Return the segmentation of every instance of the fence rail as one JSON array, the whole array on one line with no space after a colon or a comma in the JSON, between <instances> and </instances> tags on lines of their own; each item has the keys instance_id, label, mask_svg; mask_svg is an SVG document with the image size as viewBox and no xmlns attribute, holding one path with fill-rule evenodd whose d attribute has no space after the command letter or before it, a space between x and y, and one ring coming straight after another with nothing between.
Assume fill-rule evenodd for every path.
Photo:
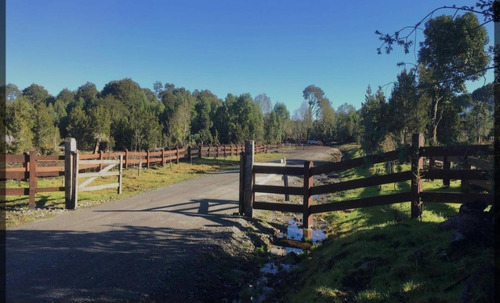
<instances>
[{"instance_id":1,"label":"fence rail","mask_svg":"<svg viewBox=\"0 0 500 303\"><path fill-rule=\"evenodd\" d=\"M448 186L450 180L462 180L462 185L480 182L490 184L482 188L491 190L491 180L493 176L493 164L487 160L471 157L479 155L490 156L494 154L492 146L488 145L479 145L444 147L424 147L423 135L418 134L413 136L412 146L407 149L398 150L339 162L332 162L317 167L311 162L305 161L304 167L290 166L278 166L252 165L251 173L245 172L240 174L240 178L251 179L240 181L240 191L247 191L250 185L253 196L240 194L240 213L251 216L251 212L245 211L249 208L302 213L304 228L308 228L312 223L312 214L349 209L405 202L410 201L412 206L412 217L420 217L423 202L439 202L462 203L471 202L479 200L489 203L493 203L493 193L443 192L423 191L423 179L443 179L443 185ZM312 177L318 175L341 171L358 167L397 160L403 158L411 163L411 170L368 177L323 185L313 186ZM314 195L328 194L348 190L391 183L405 182L411 181L410 191L404 192L323 204L313 205L311 200ZM293 187L255 184L255 174L277 174L303 176L303 187ZM254 201L255 193L286 194L303 196L303 205L297 204L262 202ZM430 158L430 163L434 164L437 157L443 160L443 169L437 169L431 164L427 170L423 168L424 157ZM451 160L464 162L463 169L451 169ZM245 155L243 155L241 167L245 167ZM472 166L480 168L472 170Z\"/></svg>"},{"instance_id":2,"label":"fence rail","mask_svg":"<svg viewBox=\"0 0 500 303\"><path fill-rule=\"evenodd\" d=\"M28 195L30 209L35 207L35 197L37 193L65 191L66 208L71 209L76 208L77 192L65 184L74 184L75 175L73 171L76 164L74 158L71 153L67 153L63 156L52 156L38 155L34 150L21 155L0 154L0 181L14 180L28 182L28 187L22 188L10 188L0 187L0 195L7 196L17 196ZM168 163L178 163L182 161L188 161L196 158L213 157L223 157L237 155L244 151L244 145L233 145L220 145L198 146L184 148L164 149L149 151L128 151L116 152L89 154L78 153L78 168L78 176L93 178L104 176L115 176L120 172L101 172L106 166L114 163L123 156L122 164L125 169L135 166L145 167L149 168L153 166L164 166ZM51 177L57 177L64 176L64 187L56 187L40 188L38 184L38 178ZM82 191L86 191L117 187L121 190L121 178L116 183L78 188ZM281 148L282 144L259 144L256 152L266 152ZM76 151L76 141L70 145L67 138L66 149L71 152ZM88 171L97 168L100 172Z\"/></svg>"}]
</instances>

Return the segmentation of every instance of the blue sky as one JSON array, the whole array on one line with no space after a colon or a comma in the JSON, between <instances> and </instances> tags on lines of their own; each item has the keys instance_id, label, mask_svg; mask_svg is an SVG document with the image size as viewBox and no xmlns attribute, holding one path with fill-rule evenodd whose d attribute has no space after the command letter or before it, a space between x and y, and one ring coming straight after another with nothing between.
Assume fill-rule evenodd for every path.
<instances>
[{"instance_id":1,"label":"blue sky","mask_svg":"<svg viewBox=\"0 0 500 303\"><path fill-rule=\"evenodd\" d=\"M302 90L311 84L321 87L335 108L346 102L360 108L368 84L374 89L381 85L388 96L391 90L390 84L401 70L396 64L401 61L416 62L416 54L404 55L402 49L397 49L390 55L378 55L376 49L380 44L374 30L391 33L406 25L412 25L440 4L474 5L475 1L444 1L428 0L412 1L390 0L349 2L345 1L293 1L183 0L179 1L115 0L9 0L7 4L7 38L6 59L7 83L12 83L23 89L33 83L42 85L55 96L64 88L74 90L88 81L95 83L100 91L108 81L131 78L143 87L152 88L156 80L192 90L209 89L223 100L228 93L236 94L249 93L254 97L261 93L267 94L273 102L284 102L292 113L303 101ZM493 43L493 23L486 26ZM469 91L482 85L482 81L469 86ZM487 74L487 82L492 81L492 72Z\"/></svg>"}]
</instances>

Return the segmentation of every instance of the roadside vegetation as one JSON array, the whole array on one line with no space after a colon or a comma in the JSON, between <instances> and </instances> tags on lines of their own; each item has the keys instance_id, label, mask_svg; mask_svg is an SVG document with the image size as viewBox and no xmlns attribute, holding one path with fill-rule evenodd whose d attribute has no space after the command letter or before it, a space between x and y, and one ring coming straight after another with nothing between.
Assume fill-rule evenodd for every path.
<instances>
[{"instance_id":1,"label":"roadside vegetation","mask_svg":"<svg viewBox=\"0 0 500 303\"><path fill-rule=\"evenodd\" d=\"M94 206L110 200L122 199L136 195L142 192L177 183L233 167L239 164L239 156L229 156L225 158L211 158L193 159L192 163L186 162L171 165L167 163L165 167L151 167L150 169L142 168L140 175L138 168L132 168L123 171L123 191L121 195L117 194L116 189L106 189L98 191L79 193L78 202L78 208ZM4 196L0 202L5 203L7 227L13 227L42 218L46 218L64 211L64 192L54 192L36 194L36 210L29 210L28 196ZM38 178L39 188L48 187L62 187L64 183L64 176L54 178ZM255 155L256 161L263 162L281 158L285 155L281 153L263 153ZM28 187L28 181L8 181L1 182L0 186L11 188ZM115 182L116 177L97 178L92 184L98 185Z\"/></svg>"},{"instance_id":2,"label":"roadside vegetation","mask_svg":"<svg viewBox=\"0 0 500 303\"><path fill-rule=\"evenodd\" d=\"M464 297L474 302L488 302L488 293L484 291L493 277L485 271L470 282L470 276L493 263L493 248L482 245L456 245L451 243L452 231L443 231L439 225L448 218L457 214L461 205L445 203L425 203L422 219L410 219L410 202L396 204L348 210L328 213L314 217L317 222L320 218L326 221L327 240L318 245L312 246L312 252L304 260L300 269L285 277L283 288L274 296L282 302L465 302ZM380 195L409 190L409 182L401 182L396 185L391 184L341 192L331 196L330 200L339 201ZM373 175L385 168L378 164L371 167L363 167L344 171L340 174L343 180L355 179ZM424 190L459 191L460 181L452 181L449 188L442 188L442 180L424 182ZM360 152L359 145L345 145L340 148L351 157L358 157ZM405 165L401 166L402 171L410 168Z\"/></svg>"}]
</instances>

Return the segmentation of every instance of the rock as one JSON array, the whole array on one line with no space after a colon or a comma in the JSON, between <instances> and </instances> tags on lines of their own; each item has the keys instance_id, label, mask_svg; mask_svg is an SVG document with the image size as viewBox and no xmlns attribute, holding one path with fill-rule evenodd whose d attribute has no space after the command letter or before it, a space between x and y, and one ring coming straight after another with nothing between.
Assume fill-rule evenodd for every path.
<instances>
[{"instance_id":1,"label":"rock","mask_svg":"<svg viewBox=\"0 0 500 303\"><path fill-rule=\"evenodd\" d=\"M495 302L494 297L495 289L494 264L483 264L477 268L465 282L463 290L459 300L460 303L477 302Z\"/></svg>"},{"instance_id":2,"label":"rock","mask_svg":"<svg viewBox=\"0 0 500 303\"><path fill-rule=\"evenodd\" d=\"M452 230L454 231L451 242L455 244L466 242L471 242L478 244L489 246L493 245L493 235L494 225L493 227L494 217L493 208L488 212L483 211L487 206L486 202L479 201L462 204L458 214L440 224L440 228L443 230Z\"/></svg>"}]
</instances>

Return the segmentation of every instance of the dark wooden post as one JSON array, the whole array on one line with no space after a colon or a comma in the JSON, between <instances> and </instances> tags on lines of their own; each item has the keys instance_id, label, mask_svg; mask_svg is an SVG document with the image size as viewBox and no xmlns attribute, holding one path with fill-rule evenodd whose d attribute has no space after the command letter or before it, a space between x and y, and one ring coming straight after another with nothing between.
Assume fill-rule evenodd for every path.
<instances>
[{"instance_id":1,"label":"dark wooden post","mask_svg":"<svg viewBox=\"0 0 500 303\"><path fill-rule=\"evenodd\" d=\"M245 174L244 170L245 166L245 156L244 152L240 152L240 163L239 186L239 214L242 215L244 214L244 180Z\"/></svg>"},{"instance_id":2,"label":"dark wooden post","mask_svg":"<svg viewBox=\"0 0 500 303\"><path fill-rule=\"evenodd\" d=\"M470 188L471 188L469 180L461 180L461 192L466 193L470 192ZM469 170L471 169L471 165L469 163L467 156L465 156L463 162L463 169L465 170Z\"/></svg>"},{"instance_id":3,"label":"dark wooden post","mask_svg":"<svg viewBox=\"0 0 500 303\"><path fill-rule=\"evenodd\" d=\"M146 152L146 166L149 170L150 166L150 152L148 149Z\"/></svg>"},{"instance_id":4,"label":"dark wooden post","mask_svg":"<svg viewBox=\"0 0 500 303\"><path fill-rule=\"evenodd\" d=\"M199 148L199 157L201 160L202 157L203 145L200 145Z\"/></svg>"},{"instance_id":5,"label":"dark wooden post","mask_svg":"<svg viewBox=\"0 0 500 303\"><path fill-rule=\"evenodd\" d=\"M65 189L65 209L74 209L75 205L73 199L73 176L75 169L74 170L73 152L76 151L76 140L73 138L66 138L65 141L65 175L64 179Z\"/></svg>"},{"instance_id":6,"label":"dark wooden post","mask_svg":"<svg viewBox=\"0 0 500 303\"><path fill-rule=\"evenodd\" d=\"M422 202L420 198L420 193L422 190L422 182L420 174L423 167L423 159L420 155L420 148L424 146L424 138L423 134L414 134L412 138L411 168L412 172L411 187L412 198L411 205L411 217L416 218L420 217L422 213Z\"/></svg>"},{"instance_id":7,"label":"dark wooden post","mask_svg":"<svg viewBox=\"0 0 500 303\"><path fill-rule=\"evenodd\" d=\"M99 152L99 159L102 160L104 159L103 151L101 149ZM99 165L99 170L100 172L103 168L103 164L101 162Z\"/></svg>"},{"instance_id":8,"label":"dark wooden post","mask_svg":"<svg viewBox=\"0 0 500 303\"><path fill-rule=\"evenodd\" d=\"M447 175L448 177L444 178L443 179L443 186L448 187L450 186L450 179L449 177L450 171L451 165L450 161L448 161L448 157L446 156L444 156L443 163L443 169L446 177Z\"/></svg>"},{"instance_id":9,"label":"dark wooden post","mask_svg":"<svg viewBox=\"0 0 500 303\"><path fill-rule=\"evenodd\" d=\"M162 152L161 156L162 160L162 167L165 167L166 163L165 162L165 148L162 148Z\"/></svg>"},{"instance_id":10,"label":"dark wooden post","mask_svg":"<svg viewBox=\"0 0 500 303\"><path fill-rule=\"evenodd\" d=\"M429 170L431 170L435 168L435 159L432 155L429 159Z\"/></svg>"},{"instance_id":11,"label":"dark wooden post","mask_svg":"<svg viewBox=\"0 0 500 303\"><path fill-rule=\"evenodd\" d=\"M30 150L29 155L29 208L34 210L35 206L35 196L37 188L37 175L36 177L37 169L37 161L38 163L36 150Z\"/></svg>"},{"instance_id":12,"label":"dark wooden post","mask_svg":"<svg viewBox=\"0 0 500 303\"><path fill-rule=\"evenodd\" d=\"M210 149L211 151L210 145L208 145L207 154L207 158L211 157L210 156Z\"/></svg>"},{"instance_id":13,"label":"dark wooden post","mask_svg":"<svg viewBox=\"0 0 500 303\"><path fill-rule=\"evenodd\" d=\"M179 164L180 158L179 152L179 148L177 146L176 149L176 163Z\"/></svg>"},{"instance_id":14,"label":"dark wooden post","mask_svg":"<svg viewBox=\"0 0 500 303\"><path fill-rule=\"evenodd\" d=\"M310 228L312 226L313 220L312 214L310 212L310 208L312 204L313 200L311 193L311 189L313 185L313 177L311 174L311 169L314 165L312 161L304 161L304 179L303 210L303 228L306 229Z\"/></svg>"},{"instance_id":15,"label":"dark wooden post","mask_svg":"<svg viewBox=\"0 0 500 303\"><path fill-rule=\"evenodd\" d=\"M288 177L285 173L283 176L285 191L285 201L290 201L289 194L287 190L289 186ZM281 161L281 162L285 168L286 166L286 158L283 158Z\"/></svg>"},{"instance_id":16,"label":"dark wooden post","mask_svg":"<svg viewBox=\"0 0 500 303\"><path fill-rule=\"evenodd\" d=\"M254 161L255 145L253 140L245 141L245 150L244 181L244 212L245 216L252 217L253 213L253 165Z\"/></svg>"},{"instance_id":17,"label":"dark wooden post","mask_svg":"<svg viewBox=\"0 0 500 303\"><path fill-rule=\"evenodd\" d=\"M220 145L217 145L216 148L216 158L220 157L219 156Z\"/></svg>"},{"instance_id":18,"label":"dark wooden post","mask_svg":"<svg viewBox=\"0 0 500 303\"><path fill-rule=\"evenodd\" d=\"M188 157L188 159L191 163L192 159L191 150L191 146L188 146L187 149Z\"/></svg>"},{"instance_id":19,"label":"dark wooden post","mask_svg":"<svg viewBox=\"0 0 500 303\"><path fill-rule=\"evenodd\" d=\"M128 149L125 149L125 169L128 169L129 160Z\"/></svg>"}]
</instances>

